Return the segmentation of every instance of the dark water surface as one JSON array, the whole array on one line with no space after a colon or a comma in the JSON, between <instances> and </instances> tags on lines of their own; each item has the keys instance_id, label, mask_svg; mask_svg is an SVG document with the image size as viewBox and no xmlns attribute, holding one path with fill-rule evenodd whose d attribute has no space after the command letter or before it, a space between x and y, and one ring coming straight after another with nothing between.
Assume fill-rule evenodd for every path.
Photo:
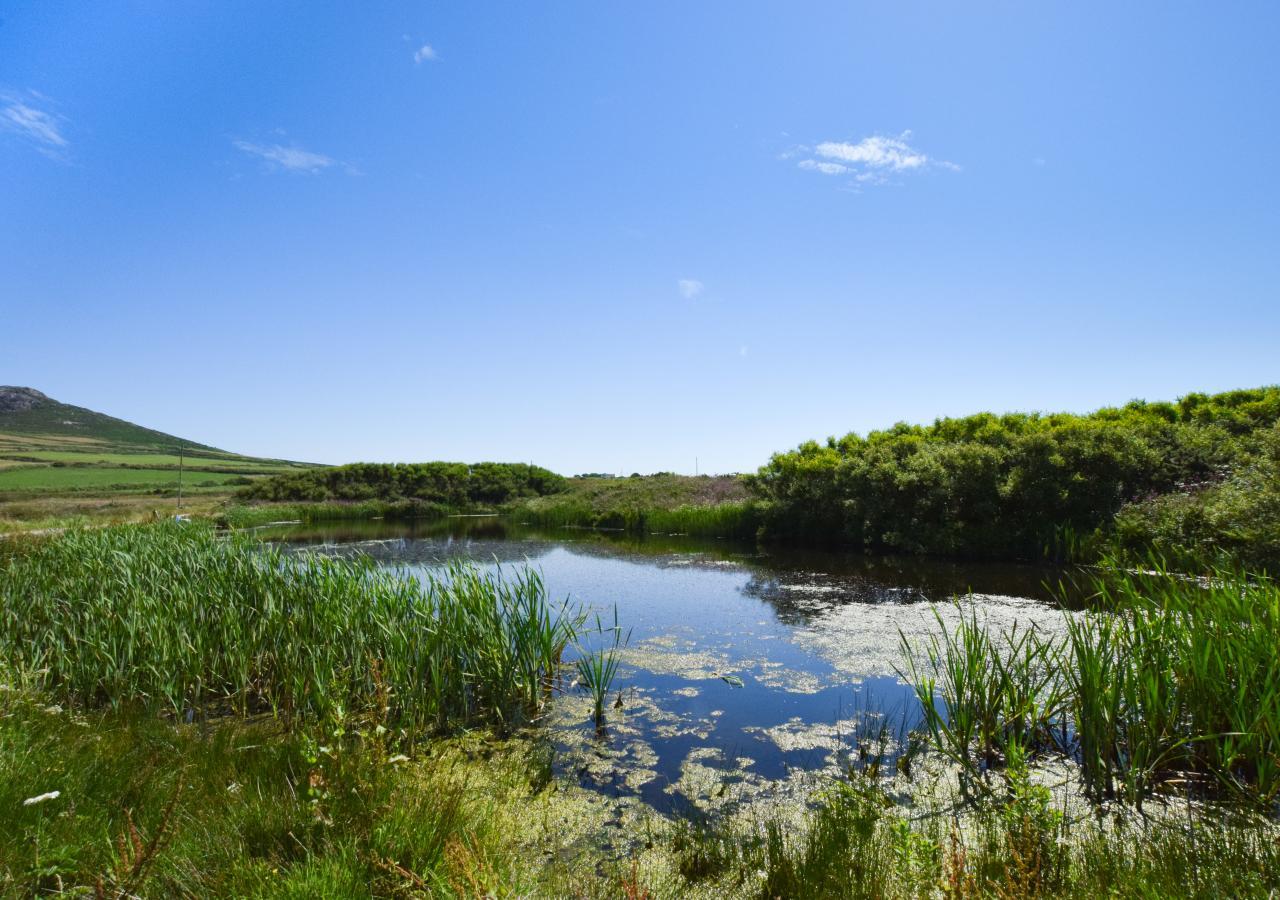
<instances>
[{"instance_id":1,"label":"dark water surface","mask_svg":"<svg viewBox=\"0 0 1280 900\"><path fill-rule=\"evenodd\" d=\"M611 708L606 734L598 735L590 723L588 701L572 691L559 699L551 728L560 770L605 793L636 797L661 810L731 793L738 795L844 765L871 720L883 719L897 732L916 721L914 694L897 676L900 634L915 642L938 628L936 614L956 615L951 598L965 596L995 625L1030 623L1053 629L1062 617L1053 598L1062 572L1032 566L952 563L914 558L888 558L836 553L763 551L752 545L675 536L636 536L577 529L536 529L498 518L474 517L425 522L349 522L267 529L263 537L327 553L364 553L381 562L422 571L459 557L487 565L529 564L542 572L550 597L589 605L612 624L614 608L630 638L615 686L623 691L623 709Z\"/></svg>"}]
</instances>

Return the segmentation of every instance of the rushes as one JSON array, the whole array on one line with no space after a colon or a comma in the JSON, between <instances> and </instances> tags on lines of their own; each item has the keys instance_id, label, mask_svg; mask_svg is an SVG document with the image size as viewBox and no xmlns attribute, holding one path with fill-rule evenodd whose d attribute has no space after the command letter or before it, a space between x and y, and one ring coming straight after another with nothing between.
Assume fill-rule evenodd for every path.
<instances>
[{"instance_id":1,"label":"rushes","mask_svg":"<svg viewBox=\"0 0 1280 900\"><path fill-rule=\"evenodd\" d=\"M604 724L604 705L619 666L621 648L629 641L630 633L623 637L615 607L614 614L614 624L608 628L603 627L600 618L596 616L596 631L601 635L612 635L612 644L592 651L584 648L576 663L579 683L591 697L593 702L593 720L598 728Z\"/></svg>"},{"instance_id":2,"label":"rushes","mask_svg":"<svg viewBox=\"0 0 1280 900\"><path fill-rule=\"evenodd\" d=\"M532 571L486 573L462 563L419 581L365 562L291 555L241 537L223 540L204 527L126 527L63 534L0 562L0 654L20 676L54 696L88 705L135 706L180 716L226 712L271 712L290 722L323 720L379 702L386 705L386 723L407 733L437 730L458 723L485 723L505 731L539 716L564 653L584 617L575 608L550 604L540 577Z\"/></svg>"},{"instance_id":3,"label":"rushes","mask_svg":"<svg viewBox=\"0 0 1280 900\"><path fill-rule=\"evenodd\" d=\"M1067 616L1065 637L1056 641L1028 631L993 636L973 613L950 631L943 624L921 653L903 641L906 679L914 686L931 742L973 776L1002 764L1011 753L1062 751L1078 760L1086 784L1096 797L1138 802L1167 783L1196 784L1205 792L1237 797L1266 808L1280 798L1280 610L1280 585L1223 570L1197 581L1153 569L1141 574L1110 569L1097 581L1097 608L1078 616Z\"/></svg>"},{"instance_id":4,"label":"rushes","mask_svg":"<svg viewBox=\"0 0 1280 900\"><path fill-rule=\"evenodd\" d=\"M956 762L971 776L982 774L1024 748L1040 747L1053 742L1062 707L1061 687L1050 664L1058 652L1055 646L1032 629L1020 629L1016 624L1002 635L992 636L986 623L979 623L975 609L951 631L940 616L936 614L941 633L931 636L922 659L902 635L901 642L906 669L901 676L913 686L923 712L923 723L935 747Z\"/></svg>"}]
</instances>

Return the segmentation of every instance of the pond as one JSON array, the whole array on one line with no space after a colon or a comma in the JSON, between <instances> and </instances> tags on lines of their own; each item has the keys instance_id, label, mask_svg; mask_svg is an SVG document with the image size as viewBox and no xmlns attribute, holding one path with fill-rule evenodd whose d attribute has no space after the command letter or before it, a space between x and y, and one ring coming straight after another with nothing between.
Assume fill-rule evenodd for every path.
<instances>
[{"instance_id":1,"label":"pond","mask_svg":"<svg viewBox=\"0 0 1280 900\"><path fill-rule=\"evenodd\" d=\"M551 598L585 604L611 625L615 611L628 639L602 734L592 725L588 698L572 690L558 698L548 726L557 771L596 791L665 811L802 795L826 774L848 765L874 736L892 755L919 718L913 690L898 677L903 639L917 646L960 615L955 598L997 627L1034 625L1049 632L1061 629L1059 570L1008 564L957 564L911 557L888 558L823 552L765 551L753 545L666 535L635 536L582 529L536 529L496 517L461 517L427 522L365 521L271 528L261 532L265 538L330 554L366 554L381 563L418 573L460 557L488 566L530 565L541 571Z\"/></svg>"}]
</instances>

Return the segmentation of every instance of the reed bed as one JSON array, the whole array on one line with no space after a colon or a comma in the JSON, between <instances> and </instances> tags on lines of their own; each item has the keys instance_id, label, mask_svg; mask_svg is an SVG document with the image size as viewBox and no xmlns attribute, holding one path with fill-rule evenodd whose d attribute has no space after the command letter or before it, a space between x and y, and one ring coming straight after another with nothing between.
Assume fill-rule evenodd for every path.
<instances>
[{"instance_id":1,"label":"reed bed","mask_svg":"<svg viewBox=\"0 0 1280 900\"><path fill-rule=\"evenodd\" d=\"M220 713L272 713L288 723L327 721L376 704L386 725L409 734L429 733L462 723L491 725L503 731L537 719L550 697L564 655L586 618L580 608L550 602L540 575L529 569L489 572L462 563L419 579L363 561L293 555L242 536L220 537L210 528L167 524L69 532L0 558L0 657L22 683L58 700L86 706L136 707L187 718Z\"/></svg>"},{"instance_id":2,"label":"reed bed","mask_svg":"<svg viewBox=\"0 0 1280 900\"><path fill-rule=\"evenodd\" d=\"M1119 798L1138 803L1158 789L1240 799L1263 808L1275 806L1280 791L1280 585L1224 569L1194 581L1152 568L1139 573L1112 569L1097 580L1095 606L1085 613L1067 617L1065 637L1052 638L1033 632L994 634L973 613L951 632L945 628L923 649L904 644L904 676L915 688L931 743L963 767L975 784L1015 753L1062 752L1079 762L1086 786L1098 798Z\"/></svg>"},{"instance_id":3,"label":"reed bed","mask_svg":"<svg viewBox=\"0 0 1280 900\"><path fill-rule=\"evenodd\" d=\"M234 506L220 513L217 517L219 524L232 528L247 528L285 521L296 521L309 523L379 518L407 520L444 518L455 510L442 504L413 500L389 501L375 500L348 502L321 502L273 503L251 506Z\"/></svg>"}]
</instances>

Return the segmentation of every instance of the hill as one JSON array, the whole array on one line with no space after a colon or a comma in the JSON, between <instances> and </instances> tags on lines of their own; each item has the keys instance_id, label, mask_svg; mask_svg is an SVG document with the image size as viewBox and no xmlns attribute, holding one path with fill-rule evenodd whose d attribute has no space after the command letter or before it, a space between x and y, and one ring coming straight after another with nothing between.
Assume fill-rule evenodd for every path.
<instances>
[{"instance_id":1,"label":"hill","mask_svg":"<svg viewBox=\"0 0 1280 900\"><path fill-rule=\"evenodd\" d=\"M244 456L158 431L93 410L60 402L31 387L0 386L0 504L70 493L78 496L135 495L167 496L177 492L180 479L184 494L227 494L259 477L310 468L309 464Z\"/></svg>"},{"instance_id":2,"label":"hill","mask_svg":"<svg viewBox=\"0 0 1280 900\"><path fill-rule=\"evenodd\" d=\"M174 449L180 445L193 449L220 452L215 448L189 441L85 408L59 402L32 388L0 385L0 433L24 435L53 440L58 443L80 443L85 441L110 444L114 446L127 445L151 449L161 448Z\"/></svg>"}]
</instances>

